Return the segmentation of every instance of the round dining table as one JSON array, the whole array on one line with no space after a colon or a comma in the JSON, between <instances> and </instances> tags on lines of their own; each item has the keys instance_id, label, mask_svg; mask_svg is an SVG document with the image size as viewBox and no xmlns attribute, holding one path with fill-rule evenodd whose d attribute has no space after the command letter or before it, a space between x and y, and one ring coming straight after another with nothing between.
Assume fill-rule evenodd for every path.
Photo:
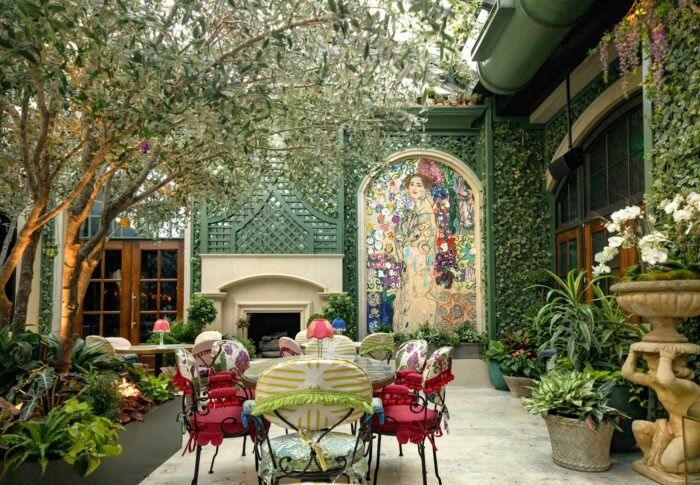
<instances>
[{"instance_id":1,"label":"round dining table","mask_svg":"<svg viewBox=\"0 0 700 485\"><path fill-rule=\"evenodd\" d=\"M159 374L160 370L163 365L163 355L169 353L175 353L175 351L179 349L190 350L193 348L193 344L166 344L162 345L152 344L140 344L127 347L115 348L115 353L120 354L135 354L139 356L150 355L155 356L155 373Z\"/></svg>"},{"instance_id":2,"label":"round dining table","mask_svg":"<svg viewBox=\"0 0 700 485\"><path fill-rule=\"evenodd\" d=\"M360 356L355 356L353 361L367 373L371 381L374 390L380 389L387 385L395 381L395 372L392 366L382 361ZM250 389L254 389L261 374L268 369L277 364L287 360L310 359L315 357L305 356L287 356L289 357L271 358L252 363L250 367L243 375L241 380L244 385Z\"/></svg>"}]
</instances>

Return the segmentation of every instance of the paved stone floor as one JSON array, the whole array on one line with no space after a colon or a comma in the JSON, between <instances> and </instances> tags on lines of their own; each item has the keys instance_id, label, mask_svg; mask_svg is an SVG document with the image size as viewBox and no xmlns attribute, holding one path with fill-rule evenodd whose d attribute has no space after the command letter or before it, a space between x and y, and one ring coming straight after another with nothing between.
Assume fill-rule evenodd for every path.
<instances>
[{"instance_id":1,"label":"paved stone floor","mask_svg":"<svg viewBox=\"0 0 700 485\"><path fill-rule=\"evenodd\" d=\"M630 470L631 462L639 457L639 453L613 455L613 467L605 473L582 473L561 468L553 463L547 431L542 418L525 413L519 400L504 392L488 389L449 387L448 401L451 417L449 423L450 433L438 440L440 473L444 485L481 484L557 484L564 483L587 484L649 484L653 483ZM257 484L252 453L241 458L242 439L224 441L217 459L214 474L207 474L208 466L213 453L213 446L203 449L199 484L219 484L252 485ZM420 462L415 445L404 446L404 457L398 457L398 446L395 440L385 438L382 443L382 459L378 483L382 485L416 485L420 483ZM194 453L182 455L178 452L141 483L150 485L190 483L194 467ZM428 469L430 484L437 484L431 464Z\"/></svg>"}]
</instances>

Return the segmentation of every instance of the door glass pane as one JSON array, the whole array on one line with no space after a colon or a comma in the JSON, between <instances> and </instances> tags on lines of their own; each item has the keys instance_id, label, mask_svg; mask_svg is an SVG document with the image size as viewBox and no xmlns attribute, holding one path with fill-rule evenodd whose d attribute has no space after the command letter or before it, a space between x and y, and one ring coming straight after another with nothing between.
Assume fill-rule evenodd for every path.
<instances>
[{"instance_id":1,"label":"door glass pane","mask_svg":"<svg viewBox=\"0 0 700 485\"><path fill-rule=\"evenodd\" d=\"M567 272L578 267L577 262L577 247L576 240L572 240L568 242L569 247L568 250L569 267L567 268Z\"/></svg>"},{"instance_id":2,"label":"door glass pane","mask_svg":"<svg viewBox=\"0 0 700 485\"><path fill-rule=\"evenodd\" d=\"M606 151L605 136L602 136L591 146L590 151L590 162L589 169L591 175L592 175L605 170L606 166Z\"/></svg>"},{"instance_id":3,"label":"door glass pane","mask_svg":"<svg viewBox=\"0 0 700 485\"><path fill-rule=\"evenodd\" d=\"M629 118L629 149L630 153L639 152L643 151L644 147L643 128L643 121L641 108L631 114Z\"/></svg>"},{"instance_id":4,"label":"door glass pane","mask_svg":"<svg viewBox=\"0 0 700 485\"><path fill-rule=\"evenodd\" d=\"M144 311L153 310L157 310L157 282L141 282L140 299L140 310Z\"/></svg>"},{"instance_id":5,"label":"door glass pane","mask_svg":"<svg viewBox=\"0 0 700 485\"><path fill-rule=\"evenodd\" d=\"M107 311L119 311L121 307L121 282L104 282L104 298L103 309Z\"/></svg>"},{"instance_id":6,"label":"door glass pane","mask_svg":"<svg viewBox=\"0 0 700 485\"><path fill-rule=\"evenodd\" d=\"M177 262L177 250L165 250L161 252L161 278L168 278L177 279L177 271L178 267Z\"/></svg>"},{"instance_id":7,"label":"door glass pane","mask_svg":"<svg viewBox=\"0 0 700 485\"><path fill-rule=\"evenodd\" d=\"M100 282L90 282L83 301L83 309L86 311L100 310Z\"/></svg>"},{"instance_id":8,"label":"door glass pane","mask_svg":"<svg viewBox=\"0 0 700 485\"><path fill-rule=\"evenodd\" d=\"M599 231L591 234L591 238L592 244L591 253L592 257L591 260L594 261L594 256L598 253L603 250L603 249L606 244L606 239L604 231Z\"/></svg>"},{"instance_id":9,"label":"door glass pane","mask_svg":"<svg viewBox=\"0 0 700 485\"><path fill-rule=\"evenodd\" d=\"M590 209L593 211L605 206L608 205L607 196L607 182L604 171L590 178Z\"/></svg>"},{"instance_id":10,"label":"door glass pane","mask_svg":"<svg viewBox=\"0 0 700 485\"><path fill-rule=\"evenodd\" d=\"M569 216L568 220L574 220L578 218L578 206L579 202L578 191L578 171L571 178L568 183L569 204Z\"/></svg>"},{"instance_id":11,"label":"door glass pane","mask_svg":"<svg viewBox=\"0 0 700 485\"><path fill-rule=\"evenodd\" d=\"M627 125L627 119L624 118L614 123L610 128L608 134L608 163L611 165L627 158L628 152Z\"/></svg>"},{"instance_id":12,"label":"door glass pane","mask_svg":"<svg viewBox=\"0 0 700 485\"><path fill-rule=\"evenodd\" d=\"M90 335L99 335L99 326L100 314L83 314L83 337Z\"/></svg>"},{"instance_id":13,"label":"door glass pane","mask_svg":"<svg viewBox=\"0 0 700 485\"><path fill-rule=\"evenodd\" d=\"M157 268L157 251L153 250L146 251L141 251L141 279L155 279L158 277Z\"/></svg>"},{"instance_id":14,"label":"door glass pane","mask_svg":"<svg viewBox=\"0 0 700 485\"><path fill-rule=\"evenodd\" d=\"M628 184L628 169L626 161L621 162L613 165L609 168L609 203L613 203L625 200L629 197Z\"/></svg>"},{"instance_id":15,"label":"door glass pane","mask_svg":"<svg viewBox=\"0 0 700 485\"><path fill-rule=\"evenodd\" d=\"M121 250L107 250L105 253L105 273L104 277L107 279L121 279L121 271L122 257Z\"/></svg>"},{"instance_id":16,"label":"door glass pane","mask_svg":"<svg viewBox=\"0 0 700 485\"><path fill-rule=\"evenodd\" d=\"M156 314L150 314L140 313L140 341L145 342L149 338L152 333L154 324L157 316Z\"/></svg>"},{"instance_id":17,"label":"door glass pane","mask_svg":"<svg viewBox=\"0 0 700 485\"><path fill-rule=\"evenodd\" d=\"M120 314L105 314L103 317L103 331L102 335L105 337L116 337L120 336L120 328L121 324L120 320Z\"/></svg>"},{"instance_id":18,"label":"door glass pane","mask_svg":"<svg viewBox=\"0 0 700 485\"><path fill-rule=\"evenodd\" d=\"M102 259L100 259L92 274L91 279L101 279L102 277Z\"/></svg>"},{"instance_id":19,"label":"door glass pane","mask_svg":"<svg viewBox=\"0 0 700 485\"><path fill-rule=\"evenodd\" d=\"M632 155L630 159L629 169L630 173L630 195L636 195L644 193L644 167L643 152L637 152Z\"/></svg>"},{"instance_id":20,"label":"door glass pane","mask_svg":"<svg viewBox=\"0 0 700 485\"><path fill-rule=\"evenodd\" d=\"M560 273L560 277L566 274L567 268L567 251L566 249L567 243L563 242L558 245L558 255L559 263L558 265Z\"/></svg>"},{"instance_id":21,"label":"door glass pane","mask_svg":"<svg viewBox=\"0 0 700 485\"><path fill-rule=\"evenodd\" d=\"M160 299L161 297L160 309L164 311L173 311L177 309L177 282L161 282L161 292Z\"/></svg>"}]
</instances>

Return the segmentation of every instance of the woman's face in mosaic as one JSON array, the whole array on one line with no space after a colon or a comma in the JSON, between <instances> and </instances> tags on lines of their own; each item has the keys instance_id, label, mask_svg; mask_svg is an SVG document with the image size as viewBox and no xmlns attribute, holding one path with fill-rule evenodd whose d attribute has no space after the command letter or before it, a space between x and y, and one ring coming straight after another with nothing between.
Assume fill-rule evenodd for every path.
<instances>
[{"instance_id":1,"label":"woman's face in mosaic","mask_svg":"<svg viewBox=\"0 0 700 485\"><path fill-rule=\"evenodd\" d=\"M425 198L426 193L426 189L421 178L416 176L411 178L407 187L409 196L413 199L416 200Z\"/></svg>"}]
</instances>

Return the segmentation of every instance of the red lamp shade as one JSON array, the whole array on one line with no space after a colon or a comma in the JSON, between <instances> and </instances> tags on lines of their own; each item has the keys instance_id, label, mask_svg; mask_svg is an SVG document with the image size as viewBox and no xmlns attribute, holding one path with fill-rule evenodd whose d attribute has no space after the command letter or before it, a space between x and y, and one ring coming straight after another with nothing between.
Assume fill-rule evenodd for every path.
<instances>
[{"instance_id":1,"label":"red lamp shade","mask_svg":"<svg viewBox=\"0 0 700 485\"><path fill-rule=\"evenodd\" d=\"M170 327L169 322L165 319L158 319L155 323L153 329L154 332L170 332Z\"/></svg>"},{"instance_id":2,"label":"red lamp shade","mask_svg":"<svg viewBox=\"0 0 700 485\"><path fill-rule=\"evenodd\" d=\"M332 326L330 322L325 319L319 318L314 320L308 325L306 334L308 338L324 339L325 338L334 338L334 331Z\"/></svg>"}]
</instances>

